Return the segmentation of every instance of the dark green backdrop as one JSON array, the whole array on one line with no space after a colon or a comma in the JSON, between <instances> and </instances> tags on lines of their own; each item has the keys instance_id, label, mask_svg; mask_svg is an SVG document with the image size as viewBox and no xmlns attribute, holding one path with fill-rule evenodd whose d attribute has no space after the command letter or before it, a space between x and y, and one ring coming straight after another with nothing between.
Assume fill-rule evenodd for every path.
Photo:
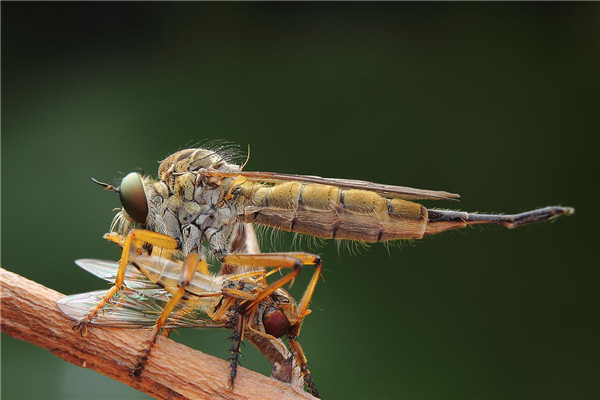
<instances>
[{"instance_id":1,"label":"dark green backdrop","mask_svg":"<svg viewBox=\"0 0 600 400\"><path fill-rule=\"evenodd\" d=\"M137 167L155 175L158 159L204 139L226 139L252 151L247 169L344 177L462 193L461 203L431 202L426 205L477 211L517 212L545 205L568 205L577 208L576 216L516 230L478 229L449 233L388 250L380 244L358 254L338 253L334 242L316 250L325 260L325 281L320 283L301 337L317 385L325 398L421 398L586 399L599 397L598 198L599 166L599 3L376 3L2 3L2 266L67 294L106 287L72 263L82 257L118 259L118 249L101 239L119 202L89 181L89 176L111 182ZM98 374L67 363L40 349L2 335L2 398L139 398L143 395ZM174 339L211 354L227 357L229 331L183 331ZM269 364L249 345L243 365L267 374ZM276 250L288 250L291 237L284 235ZM292 288L296 296L302 291L305 277Z\"/></svg>"}]
</instances>

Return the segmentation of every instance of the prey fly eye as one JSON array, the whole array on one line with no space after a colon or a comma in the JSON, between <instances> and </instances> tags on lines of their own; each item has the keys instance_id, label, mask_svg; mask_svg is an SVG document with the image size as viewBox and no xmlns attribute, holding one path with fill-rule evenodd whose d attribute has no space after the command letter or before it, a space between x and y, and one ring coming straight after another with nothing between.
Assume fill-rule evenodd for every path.
<instances>
[{"instance_id":1,"label":"prey fly eye","mask_svg":"<svg viewBox=\"0 0 600 400\"><path fill-rule=\"evenodd\" d=\"M133 172L123 178L119 190L120 201L128 216L136 222L144 225L148 212L148 205L141 176L137 173Z\"/></svg>"},{"instance_id":2,"label":"prey fly eye","mask_svg":"<svg viewBox=\"0 0 600 400\"><path fill-rule=\"evenodd\" d=\"M263 313L263 322L265 329L266 333L275 337L279 338L287 334L290 328L290 323L285 313L279 308L274 307L270 307Z\"/></svg>"}]
</instances>

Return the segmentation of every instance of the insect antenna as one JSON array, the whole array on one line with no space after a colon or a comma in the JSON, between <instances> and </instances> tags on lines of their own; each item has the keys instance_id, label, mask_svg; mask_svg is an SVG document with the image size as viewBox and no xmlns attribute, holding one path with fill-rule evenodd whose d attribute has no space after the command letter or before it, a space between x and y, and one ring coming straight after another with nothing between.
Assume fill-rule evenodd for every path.
<instances>
[{"instance_id":1,"label":"insect antenna","mask_svg":"<svg viewBox=\"0 0 600 400\"><path fill-rule=\"evenodd\" d=\"M110 185L106 183L101 182L93 178L90 178L92 182L93 182L101 186L106 188L108 190L118 193L120 192L120 189L117 187Z\"/></svg>"}]
</instances>

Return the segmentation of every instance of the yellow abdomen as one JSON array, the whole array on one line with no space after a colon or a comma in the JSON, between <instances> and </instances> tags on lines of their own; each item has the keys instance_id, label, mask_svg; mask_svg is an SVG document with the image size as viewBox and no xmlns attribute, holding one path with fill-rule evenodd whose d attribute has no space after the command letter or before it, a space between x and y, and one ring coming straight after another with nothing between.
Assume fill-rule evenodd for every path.
<instances>
[{"instance_id":1,"label":"yellow abdomen","mask_svg":"<svg viewBox=\"0 0 600 400\"><path fill-rule=\"evenodd\" d=\"M253 222L288 231L313 235L324 238L345 239L372 242L400 239L415 239L422 238L427 224L427 209L420 204L400 199L387 198L371 191L352 189L342 189L335 186L291 181L273 185L267 185L249 182L242 184L242 195L245 199L244 216L246 222Z\"/></svg>"}]
</instances>

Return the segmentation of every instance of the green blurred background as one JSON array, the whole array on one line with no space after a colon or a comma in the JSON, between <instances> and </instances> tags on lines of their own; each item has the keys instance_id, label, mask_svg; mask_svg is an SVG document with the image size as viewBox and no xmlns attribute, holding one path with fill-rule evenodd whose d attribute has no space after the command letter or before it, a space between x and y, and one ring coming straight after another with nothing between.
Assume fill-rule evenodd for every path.
<instances>
[{"instance_id":1,"label":"green blurred background","mask_svg":"<svg viewBox=\"0 0 600 400\"><path fill-rule=\"evenodd\" d=\"M334 242L313 250L324 256L326 270L300 337L318 388L325 398L504 399L586 399L599 397L599 197L599 3L295 3L2 3L2 267L68 294L104 288L104 283L77 268L72 261L84 257L118 259L118 249L102 240L119 201L89 181L90 176L116 184L123 174L138 168L155 175L158 159L205 139L224 139L252 149L247 169L352 178L461 193L461 203L431 202L426 205L477 211L519 212L546 205L569 205L578 209L575 216L515 230L477 229L448 233L388 250L380 244L358 254L338 253ZM2 398L144 398L142 394L94 372L67 363L34 346L2 335ZM211 354L226 358L230 332L183 330L172 338ZM252 346L246 346L243 365L268 374L270 366ZM263 249L289 250L292 236L283 234L281 242ZM309 274L296 282L291 291L299 297Z\"/></svg>"}]
</instances>

